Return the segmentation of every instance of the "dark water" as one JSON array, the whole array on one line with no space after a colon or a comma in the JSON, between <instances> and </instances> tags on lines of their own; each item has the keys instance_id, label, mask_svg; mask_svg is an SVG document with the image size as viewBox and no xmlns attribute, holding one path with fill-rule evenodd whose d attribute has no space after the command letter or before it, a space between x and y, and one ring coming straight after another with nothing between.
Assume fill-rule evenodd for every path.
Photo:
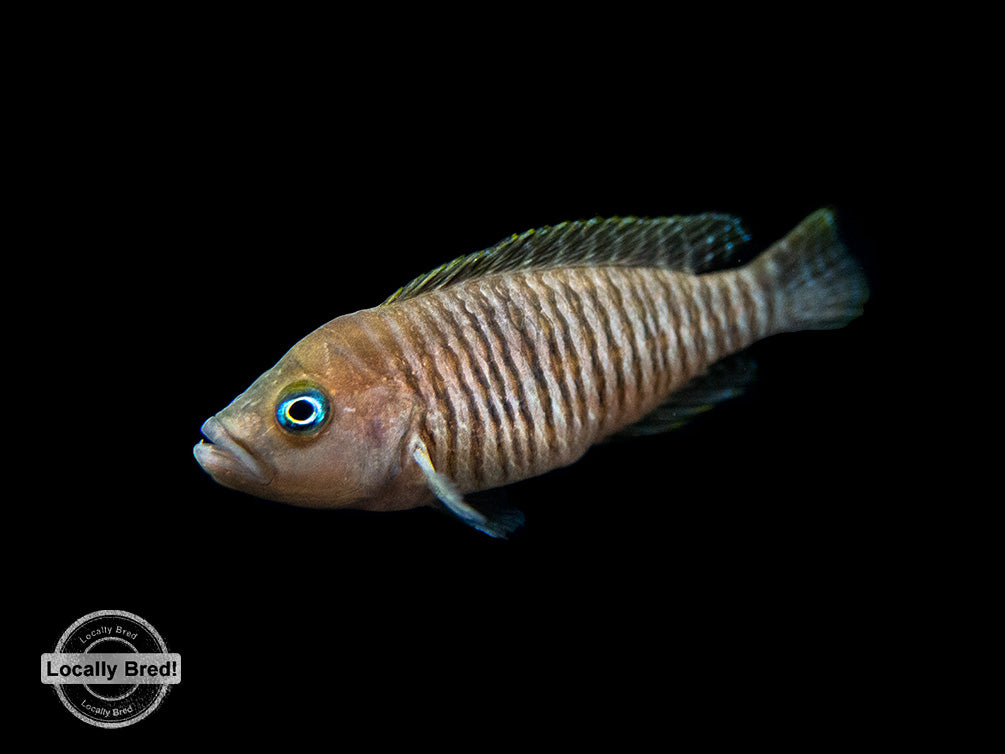
<instances>
[{"instance_id":1,"label":"dark water","mask_svg":"<svg viewBox=\"0 0 1005 754\"><path fill-rule=\"evenodd\" d=\"M73 250L45 273L46 295L31 323L41 355L21 366L32 385L44 382L50 416L27 419L39 450L29 495L48 543L30 581L45 598L32 628L41 653L81 614L104 608L130 610L152 623L184 661L183 681L156 713L122 735L180 737L202 725L213 731L367 732L377 741L423 740L461 731L524 740L527 721L543 722L556 741L595 736L628 743L647 730L726 715L741 727L757 704L811 718L825 704L824 689L846 689L884 636L878 625L896 593L900 572L892 551L903 506L884 460L893 440L886 399L892 376L888 334L890 270L905 262L889 217L886 169L867 151L839 140L821 157L813 131L773 133L770 143L725 129L702 141L666 130L620 124L593 132L553 126L493 139L390 126L330 140L324 123L308 122L304 133L278 118L248 130L240 113L206 104L211 116L198 129L181 115L114 140L99 131L64 151L52 168L61 178L43 197L55 210L40 230L39 254ZM843 331L786 335L754 347L762 376L749 394L672 434L594 449L575 466L509 488L510 502L526 511L527 525L509 542L494 541L434 511L376 514L309 511L255 500L215 485L190 456L201 425L310 330L339 314L376 304L417 273L530 227L593 215L731 212L744 218L759 250L825 204L836 207L847 244L867 266L875 291L865 317ZM43 687L39 706L52 730L90 734L69 716Z\"/></svg>"}]
</instances>

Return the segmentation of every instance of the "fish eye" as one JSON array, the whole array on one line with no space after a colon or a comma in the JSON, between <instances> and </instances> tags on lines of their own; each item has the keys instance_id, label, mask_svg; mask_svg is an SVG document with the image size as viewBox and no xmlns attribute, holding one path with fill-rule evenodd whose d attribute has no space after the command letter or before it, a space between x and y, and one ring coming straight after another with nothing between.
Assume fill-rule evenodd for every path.
<instances>
[{"instance_id":1,"label":"fish eye","mask_svg":"<svg viewBox=\"0 0 1005 754\"><path fill-rule=\"evenodd\" d=\"M317 387L301 383L296 383L285 390L276 407L276 418L282 429L295 434L311 434L319 431L324 424L328 415L328 401L324 393Z\"/></svg>"}]
</instances>

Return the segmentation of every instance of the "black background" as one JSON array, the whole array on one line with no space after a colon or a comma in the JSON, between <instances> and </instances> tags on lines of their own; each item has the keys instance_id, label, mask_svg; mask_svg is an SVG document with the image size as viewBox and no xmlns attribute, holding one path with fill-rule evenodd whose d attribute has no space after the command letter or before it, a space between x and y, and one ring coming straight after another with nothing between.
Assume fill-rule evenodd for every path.
<instances>
[{"instance_id":1,"label":"black background","mask_svg":"<svg viewBox=\"0 0 1005 754\"><path fill-rule=\"evenodd\" d=\"M39 652L49 651L70 622L98 608L126 609L150 621L183 659L183 681L153 716L122 732L92 730L63 711L49 689L39 688L39 708L50 734L184 742L197 733L321 735L334 744L360 734L373 744L432 741L631 741L670 733L787 735L808 722L814 736L875 714L885 681L873 660L903 577L895 554L901 513L888 472L892 270L904 261L898 201L906 162L895 74L854 71L811 42L765 67L755 48L725 60L694 56L673 62L626 47L609 59L591 45L545 69L468 68L469 62L509 57L472 45L428 66L387 64L378 49L334 61L321 49L263 50L251 43L218 55L176 41L135 71L128 64L144 45L89 54L85 67L61 66L34 114L24 153L33 167L21 193L33 229L22 261L40 263L26 329L31 347L14 366L34 452L24 464L38 527L49 543L31 580L46 596L33 619ZM191 457L202 424L309 331L340 314L375 305L416 274L526 228L592 216L728 212L743 217L759 251L821 205L835 207L844 238L871 276L873 294L865 316L843 331L785 335L754 347L762 376L748 395L669 435L593 449L580 463L508 489L528 523L509 541L494 541L431 509L391 514L304 510L253 499L214 484Z\"/></svg>"}]
</instances>

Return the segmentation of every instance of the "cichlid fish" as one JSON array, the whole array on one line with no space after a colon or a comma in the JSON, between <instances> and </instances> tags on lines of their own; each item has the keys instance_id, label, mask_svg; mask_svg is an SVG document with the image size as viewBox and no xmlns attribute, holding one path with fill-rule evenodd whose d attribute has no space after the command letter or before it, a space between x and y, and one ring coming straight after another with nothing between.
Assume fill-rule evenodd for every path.
<instances>
[{"instance_id":1,"label":"cichlid fish","mask_svg":"<svg viewBox=\"0 0 1005 754\"><path fill-rule=\"evenodd\" d=\"M748 238L737 218L713 213L686 217L592 219L529 231L444 265L404 286L379 306L339 317L306 336L234 401L201 426L206 440L193 448L197 461L218 483L259 497L305 506L398 510L439 503L470 525L492 536L504 537L523 521L521 513L478 510L464 495L498 487L575 462L592 444L618 433L663 431L738 391L749 377L747 370L712 367L758 340L780 332L841 327L860 314L868 294L865 277L836 235L832 212L820 209L750 263L736 267L736 251Z\"/></svg>"}]
</instances>

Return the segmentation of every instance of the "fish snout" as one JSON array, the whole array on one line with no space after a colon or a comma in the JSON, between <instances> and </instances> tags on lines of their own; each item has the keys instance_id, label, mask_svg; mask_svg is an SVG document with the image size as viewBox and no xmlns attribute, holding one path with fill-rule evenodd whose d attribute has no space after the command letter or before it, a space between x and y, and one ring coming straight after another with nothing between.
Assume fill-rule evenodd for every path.
<instances>
[{"instance_id":1,"label":"fish snout","mask_svg":"<svg viewBox=\"0 0 1005 754\"><path fill-rule=\"evenodd\" d=\"M217 481L226 486L235 486L241 483L262 486L270 484L276 471L269 465L257 457L239 442L216 416L212 416L203 423L200 431L208 442L204 440L194 446L193 453L199 465Z\"/></svg>"}]
</instances>

